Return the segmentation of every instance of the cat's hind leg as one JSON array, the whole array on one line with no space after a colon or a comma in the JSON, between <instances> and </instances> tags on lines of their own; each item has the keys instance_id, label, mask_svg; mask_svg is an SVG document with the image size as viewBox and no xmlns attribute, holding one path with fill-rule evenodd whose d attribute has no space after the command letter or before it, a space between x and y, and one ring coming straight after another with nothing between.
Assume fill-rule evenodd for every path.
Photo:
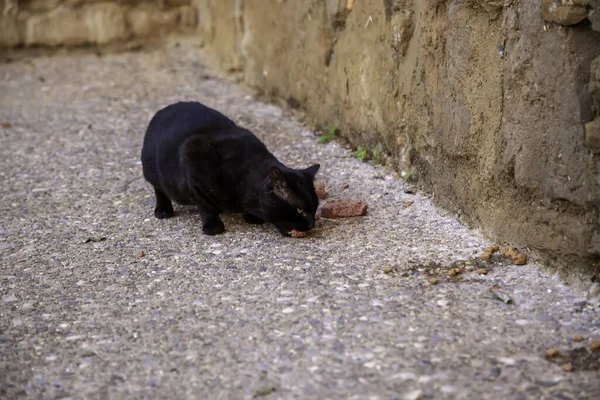
<instances>
[{"instance_id":1,"label":"cat's hind leg","mask_svg":"<svg viewBox=\"0 0 600 400\"><path fill-rule=\"evenodd\" d=\"M156 202L156 206L154 214L156 218L161 219L170 218L174 216L174 212L171 200L169 198L166 194L159 189L155 187Z\"/></svg>"},{"instance_id":2,"label":"cat's hind leg","mask_svg":"<svg viewBox=\"0 0 600 400\"><path fill-rule=\"evenodd\" d=\"M241 216L243 216L244 221L250 224L262 224L266 222L262 219L252 214L248 213L245 213Z\"/></svg>"}]
</instances>

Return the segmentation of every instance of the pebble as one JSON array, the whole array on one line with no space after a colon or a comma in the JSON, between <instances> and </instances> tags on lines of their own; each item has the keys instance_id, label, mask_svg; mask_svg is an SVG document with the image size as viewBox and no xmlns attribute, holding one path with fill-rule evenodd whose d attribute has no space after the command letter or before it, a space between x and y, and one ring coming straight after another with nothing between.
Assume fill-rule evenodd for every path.
<instances>
[{"instance_id":1,"label":"pebble","mask_svg":"<svg viewBox=\"0 0 600 400\"><path fill-rule=\"evenodd\" d=\"M436 304L442 307L445 307L449 305L450 301L446 299L439 299L441 300L437 300Z\"/></svg>"},{"instance_id":2,"label":"pebble","mask_svg":"<svg viewBox=\"0 0 600 400\"><path fill-rule=\"evenodd\" d=\"M403 397L404 400L419 400L424 398L424 394L422 390L417 390L419 389L415 390L405 393Z\"/></svg>"},{"instance_id":3,"label":"pebble","mask_svg":"<svg viewBox=\"0 0 600 400\"><path fill-rule=\"evenodd\" d=\"M455 386L445 385L444 385L440 387L440 390L442 393L449 394L455 393L457 389L456 388Z\"/></svg>"},{"instance_id":4,"label":"pebble","mask_svg":"<svg viewBox=\"0 0 600 400\"><path fill-rule=\"evenodd\" d=\"M10 296L4 296L3 299L4 302L7 303L19 301L19 300L20 299L13 295L8 295Z\"/></svg>"}]
</instances>

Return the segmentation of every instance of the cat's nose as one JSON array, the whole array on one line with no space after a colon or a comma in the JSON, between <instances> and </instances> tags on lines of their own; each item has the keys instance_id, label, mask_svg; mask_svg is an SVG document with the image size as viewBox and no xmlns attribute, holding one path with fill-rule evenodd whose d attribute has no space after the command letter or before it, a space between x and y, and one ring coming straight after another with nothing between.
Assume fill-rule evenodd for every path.
<instances>
[{"instance_id":1,"label":"cat's nose","mask_svg":"<svg viewBox=\"0 0 600 400\"><path fill-rule=\"evenodd\" d=\"M313 229L315 225L315 221L314 218L311 218L309 221L308 226L308 230L309 230Z\"/></svg>"}]
</instances>

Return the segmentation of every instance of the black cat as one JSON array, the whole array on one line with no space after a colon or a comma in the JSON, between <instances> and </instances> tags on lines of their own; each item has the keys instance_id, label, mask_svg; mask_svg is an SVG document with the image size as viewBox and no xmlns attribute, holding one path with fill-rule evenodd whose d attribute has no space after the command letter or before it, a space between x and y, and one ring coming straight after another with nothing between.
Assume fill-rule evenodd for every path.
<instances>
[{"instance_id":1,"label":"black cat","mask_svg":"<svg viewBox=\"0 0 600 400\"><path fill-rule=\"evenodd\" d=\"M239 126L219 112L196 102L178 102L157 112L150 122L145 135L142 153L144 178L154 186L156 198L155 216L162 219L172 217L174 213L171 200L180 204L198 206L203 225L202 230L205 234L214 235L224 232L224 225L219 215L224 212L241 212L246 223L259 224L266 221L274 224L282 235L288 236L292 230L304 232L313 229L318 202L313 183L313 179L320 166L316 164L304 170L295 170L287 167L277 160L254 134Z\"/></svg>"}]
</instances>

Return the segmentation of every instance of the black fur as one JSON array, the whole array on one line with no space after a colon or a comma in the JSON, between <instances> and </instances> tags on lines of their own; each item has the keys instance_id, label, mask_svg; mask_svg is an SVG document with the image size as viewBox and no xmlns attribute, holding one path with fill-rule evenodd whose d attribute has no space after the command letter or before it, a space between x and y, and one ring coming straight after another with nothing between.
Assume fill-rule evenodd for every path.
<instances>
[{"instance_id":1,"label":"black fur","mask_svg":"<svg viewBox=\"0 0 600 400\"><path fill-rule=\"evenodd\" d=\"M303 170L295 170L287 167L277 160L253 133L236 125L233 121L216 111L197 102L179 102L160 110L151 120L146 132L142 153L144 178L154 186L156 197L155 217L168 219L174 215L172 201L182 204L198 206L203 224L203 233L212 235L224 232L224 225L219 215L224 212L243 213L244 221L254 224L270 222L276 226L280 233L287 236L291 230L308 231L314 227L318 199L314 190L313 179L319 168L318 164Z\"/></svg>"}]
</instances>

